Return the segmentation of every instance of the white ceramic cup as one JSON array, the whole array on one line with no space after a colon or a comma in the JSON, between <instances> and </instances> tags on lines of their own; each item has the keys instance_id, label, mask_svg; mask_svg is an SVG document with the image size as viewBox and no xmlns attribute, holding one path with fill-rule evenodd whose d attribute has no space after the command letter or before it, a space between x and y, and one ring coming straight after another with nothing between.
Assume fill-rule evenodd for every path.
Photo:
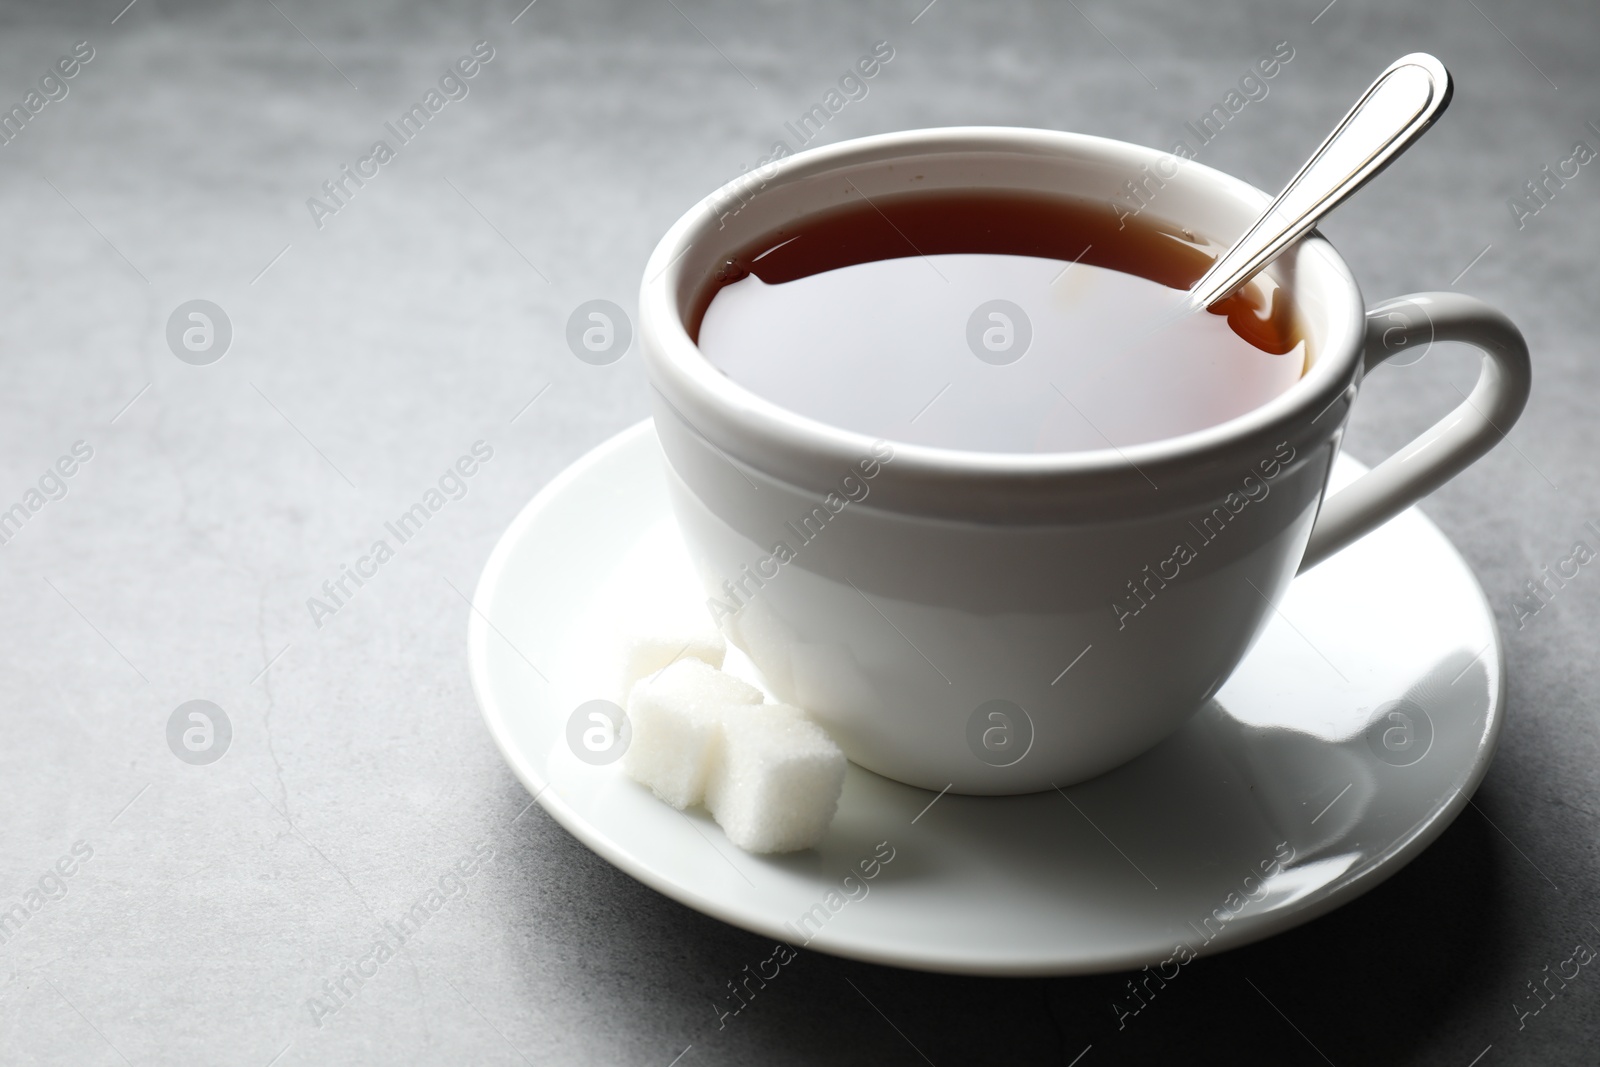
<instances>
[{"instance_id":1,"label":"white ceramic cup","mask_svg":"<svg viewBox=\"0 0 1600 1067\"><path fill-rule=\"evenodd\" d=\"M1395 515L1488 451L1519 416L1531 385L1527 346L1501 313L1458 293L1420 293L1367 308L1343 259L1315 232L1268 269L1296 304L1314 361L1300 381L1261 407L1200 431L1114 450L1052 454L980 453L879 441L801 416L748 391L715 369L690 339L684 318L731 251L780 227L852 201L944 189L1023 189L1110 201L1144 168L1160 166L1164 183L1148 211L1226 245L1258 215L1271 197L1237 179L1190 161L1173 170L1171 156L1131 144L1071 133L1006 128L943 128L870 137L800 153L714 192L671 227L647 264L640 300L642 343L675 512L718 621L761 670L778 698L803 707L829 730L853 762L906 784L973 794L1021 794L1087 779L1119 765L1165 738L1220 688L1258 636L1293 577ZM1355 483L1324 502L1327 480L1359 382L1376 363L1436 341L1468 342L1484 355L1478 385L1460 407Z\"/></svg>"}]
</instances>

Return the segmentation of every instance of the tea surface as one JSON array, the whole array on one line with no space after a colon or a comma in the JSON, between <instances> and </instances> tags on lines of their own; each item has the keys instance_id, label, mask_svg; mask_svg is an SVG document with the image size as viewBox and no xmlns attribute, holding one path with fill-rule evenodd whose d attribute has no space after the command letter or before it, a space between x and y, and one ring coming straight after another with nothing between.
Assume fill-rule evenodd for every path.
<instances>
[{"instance_id":1,"label":"tea surface","mask_svg":"<svg viewBox=\"0 0 1600 1067\"><path fill-rule=\"evenodd\" d=\"M1212 311L1174 316L1181 295L1209 265L1216 250L1180 229L1138 219L1119 220L1104 204L1018 193L968 192L874 198L766 236L729 260L692 312L690 326L705 357L732 379L785 408L832 425L897 441L976 451L1053 452L1119 447L1184 434L1234 418L1272 399L1300 378L1308 356L1285 293L1263 278Z\"/></svg>"}]
</instances>

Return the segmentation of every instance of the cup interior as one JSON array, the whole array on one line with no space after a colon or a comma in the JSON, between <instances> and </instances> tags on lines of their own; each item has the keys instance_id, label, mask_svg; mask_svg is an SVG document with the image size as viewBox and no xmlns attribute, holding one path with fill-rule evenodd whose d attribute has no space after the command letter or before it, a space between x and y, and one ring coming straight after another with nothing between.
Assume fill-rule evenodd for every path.
<instances>
[{"instance_id":1,"label":"cup interior","mask_svg":"<svg viewBox=\"0 0 1600 1067\"><path fill-rule=\"evenodd\" d=\"M812 150L748 172L702 201L670 230L647 265L640 307L653 385L685 418L722 448L798 485L807 483L803 467L834 470L870 445L871 438L803 416L746 389L720 372L696 347L690 332L716 276L731 254L783 226L867 200L951 190L1020 191L1102 202L1127 204L1128 181L1150 192L1147 216L1185 227L1216 245L1226 246L1253 222L1271 199L1267 193L1199 163L1148 148L1081 134L1001 128L957 128L882 135ZM1328 243L1315 232L1284 254L1264 272L1290 296L1309 355L1307 370L1293 385L1257 408L1215 425L1123 449L1028 454L975 452L920 444L899 449L898 479L936 473L942 477L1126 472L1130 462L1162 464L1280 432L1287 423L1304 422L1339 396L1358 375L1363 333L1361 296L1348 268Z\"/></svg>"}]
</instances>

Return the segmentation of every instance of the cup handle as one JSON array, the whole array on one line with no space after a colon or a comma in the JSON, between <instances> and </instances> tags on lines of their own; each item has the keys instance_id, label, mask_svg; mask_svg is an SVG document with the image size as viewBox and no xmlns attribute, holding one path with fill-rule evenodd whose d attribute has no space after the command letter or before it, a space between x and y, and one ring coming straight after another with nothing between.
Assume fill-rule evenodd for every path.
<instances>
[{"instance_id":1,"label":"cup handle","mask_svg":"<svg viewBox=\"0 0 1600 1067\"><path fill-rule=\"evenodd\" d=\"M1522 412L1532 386L1529 353L1522 334L1501 312L1474 298L1452 292L1427 292L1396 298L1367 310L1363 376L1382 362L1435 341L1462 342L1478 348L1483 355L1479 380L1464 402L1392 456L1323 503L1300 566L1301 574L1387 521L1459 473L1497 444Z\"/></svg>"}]
</instances>

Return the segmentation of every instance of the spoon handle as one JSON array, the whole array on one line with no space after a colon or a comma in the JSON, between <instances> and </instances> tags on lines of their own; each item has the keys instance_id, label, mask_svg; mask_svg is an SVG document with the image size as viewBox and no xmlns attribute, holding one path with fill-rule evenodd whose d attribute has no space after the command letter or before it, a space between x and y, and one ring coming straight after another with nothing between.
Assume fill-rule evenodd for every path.
<instances>
[{"instance_id":1,"label":"spoon handle","mask_svg":"<svg viewBox=\"0 0 1600 1067\"><path fill-rule=\"evenodd\" d=\"M1326 214L1372 178L1405 149L1435 121L1451 100L1452 85L1449 73L1438 59L1426 53L1412 53L1393 62L1369 87L1253 226L1205 273L1189 293L1192 308L1208 307L1232 294L1314 226Z\"/></svg>"}]
</instances>

